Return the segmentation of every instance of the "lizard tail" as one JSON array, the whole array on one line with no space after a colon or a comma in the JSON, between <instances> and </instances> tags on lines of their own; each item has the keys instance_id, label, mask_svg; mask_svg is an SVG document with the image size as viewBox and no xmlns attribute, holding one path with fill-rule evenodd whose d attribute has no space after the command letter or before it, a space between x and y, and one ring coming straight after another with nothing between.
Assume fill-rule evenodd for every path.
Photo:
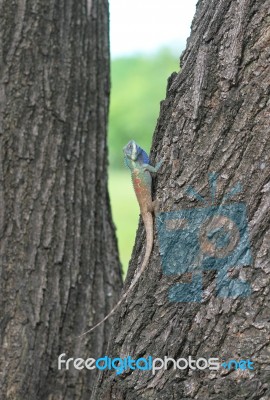
<instances>
[{"instance_id":1,"label":"lizard tail","mask_svg":"<svg viewBox=\"0 0 270 400\"><path fill-rule=\"evenodd\" d=\"M143 220L146 231L146 249L143 261L141 267L134 277L127 291L123 295L107 316L105 317L99 322L90 329L79 336L79 338L91 332L106 321L116 310L120 305L127 297L130 293L138 281L141 275L144 271L148 264L152 249L153 245L153 217L150 211L142 215Z\"/></svg>"},{"instance_id":2,"label":"lizard tail","mask_svg":"<svg viewBox=\"0 0 270 400\"><path fill-rule=\"evenodd\" d=\"M142 214L142 217L144 224L146 232L146 248L144 258L138 276L138 280L141 274L145 269L147 267L152 250L153 244L153 235L154 231L153 226L153 216L151 212L147 212ZM134 279L135 280L136 279L136 275Z\"/></svg>"}]
</instances>

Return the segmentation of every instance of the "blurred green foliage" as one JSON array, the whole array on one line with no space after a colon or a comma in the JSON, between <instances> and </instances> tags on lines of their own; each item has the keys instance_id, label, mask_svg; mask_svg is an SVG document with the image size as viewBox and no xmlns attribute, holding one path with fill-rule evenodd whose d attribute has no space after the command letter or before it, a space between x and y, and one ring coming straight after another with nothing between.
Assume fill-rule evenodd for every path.
<instances>
[{"instance_id":1,"label":"blurred green foliage","mask_svg":"<svg viewBox=\"0 0 270 400\"><path fill-rule=\"evenodd\" d=\"M133 246L135 242L135 237L139 219L139 208L132 186L130 175L128 171L112 170L109 176L109 190L111 202L113 220L116 227L116 232L120 257L123 269L123 275L125 276L127 271L128 265L130 259Z\"/></svg>"},{"instance_id":2,"label":"blurred green foliage","mask_svg":"<svg viewBox=\"0 0 270 400\"><path fill-rule=\"evenodd\" d=\"M166 92L167 80L173 71L179 71L179 59L168 49L162 49L157 53L150 56L140 55L136 55L123 58L113 59L111 66L111 95L109 121L109 154L110 166L113 168L121 168L123 164L122 159L122 148L129 140L134 139L142 147L147 151L149 151L154 130L159 113L160 101L164 99Z\"/></svg>"},{"instance_id":3,"label":"blurred green foliage","mask_svg":"<svg viewBox=\"0 0 270 400\"><path fill-rule=\"evenodd\" d=\"M169 49L163 49L151 56L136 55L112 60L111 69L111 94L109 124L109 137L108 141L109 149L109 188L113 217L116 228L119 249L124 275L126 273L134 242L139 216L139 210L133 190L129 171L124 168L122 148L129 140L133 139L148 152L151 144L152 138L159 112L159 102L165 98L167 81L172 72L179 70L179 60Z\"/></svg>"}]
</instances>

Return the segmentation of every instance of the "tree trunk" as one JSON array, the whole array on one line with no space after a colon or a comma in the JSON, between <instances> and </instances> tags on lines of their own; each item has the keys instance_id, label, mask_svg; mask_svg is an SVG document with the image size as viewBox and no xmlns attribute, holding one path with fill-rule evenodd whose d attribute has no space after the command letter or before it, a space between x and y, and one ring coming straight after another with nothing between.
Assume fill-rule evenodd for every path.
<instances>
[{"instance_id":1,"label":"tree trunk","mask_svg":"<svg viewBox=\"0 0 270 400\"><path fill-rule=\"evenodd\" d=\"M181 60L182 70L169 79L166 99L161 106L161 110L155 133L151 158L154 164L163 157L164 163L154 185L154 198L158 198L162 211L156 220L156 234L154 250L148 267L132 295L122 307L115 322L107 354L111 357L170 357L176 360L190 356L194 359L214 357L220 359L218 370L183 368L175 368L172 360L167 371L163 367L153 375L151 371L128 370L118 375L113 371L106 370L101 374L92 399L186 399L257 399L266 400L270 398L269 372L270 350L270 256L269 252L270 234L270 181L269 102L270 86L269 47L270 35L269 16L270 0L199 0L192 28L192 32ZM141 223L127 280L128 287L135 270L141 263L145 237ZM219 226L227 230L227 243L219 248L217 242L211 242L210 230L214 231ZM220 364L232 359L245 361L246 370L233 362L227 367ZM203 226L203 216L208 211L208 223ZM185 226L194 217L194 227ZM191 253L187 257L186 252L192 244ZM164 228L167 219L172 221ZM225 248L229 253L220 254ZM186 270L182 269L186 261Z\"/></svg>"},{"instance_id":2,"label":"tree trunk","mask_svg":"<svg viewBox=\"0 0 270 400\"><path fill-rule=\"evenodd\" d=\"M109 90L108 4L106 0L70 1L3 0L0 4L1 27L0 56L0 142L0 184L1 328L1 374L0 399L89 399L95 378L95 371L57 370L58 355L65 352L68 357L98 356L104 352L110 329L110 320L91 335L77 337L108 313L117 300L121 284L121 278L114 227L112 222L107 189L107 157L106 136Z\"/></svg>"}]
</instances>

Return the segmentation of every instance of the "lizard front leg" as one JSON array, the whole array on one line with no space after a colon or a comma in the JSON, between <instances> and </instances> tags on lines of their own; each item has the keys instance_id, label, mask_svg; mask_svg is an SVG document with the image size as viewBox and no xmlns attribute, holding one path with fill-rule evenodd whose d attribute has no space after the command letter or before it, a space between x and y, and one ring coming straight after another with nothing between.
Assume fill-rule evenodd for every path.
<instances>
[{"instance_id":1,"label":"lizard front leg","mask_svg":"<svg viewBox=\"0 0 270 400\"><path fill-rule=\"evenodd\" d=\"M159 161L155 167L154 167L148 164L143 164L143 166L142 166L144 170L145 171L149 171L150 173L154 173L158 172L158 171L160 168L163 162L161 159L160 163Z\"/></svg>"}]
</instances>

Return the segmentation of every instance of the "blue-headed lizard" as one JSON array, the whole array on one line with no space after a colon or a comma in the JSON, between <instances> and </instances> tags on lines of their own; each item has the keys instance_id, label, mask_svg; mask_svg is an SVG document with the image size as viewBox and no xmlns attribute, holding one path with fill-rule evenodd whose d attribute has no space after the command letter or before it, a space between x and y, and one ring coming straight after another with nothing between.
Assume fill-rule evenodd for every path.
<instances>
[{"instance_id":1,"label":"blue-headed lizard","mask_svg":"<svg viewBox=\"0 0 270 400\"><path fill-rule=\"evenodd\" d=\"M152 182L151 173L156 173L159 169L162 163L162 161L157 164L156 167L151 166L147 153L134 141L132 140L123 148L125 165L130 169L133 185L139 205L146 232L146 248L144 258L141 266L137 272L136 272L130 285L126 291L107 316L106 316L98 323L89 330L81 335L82 336L92 331L108 319L128 296L138 281L148 264L153 245L154 228L153 227L153 213L155 210L154 202L152 200Z\"/></svg>"}]
</instances>

